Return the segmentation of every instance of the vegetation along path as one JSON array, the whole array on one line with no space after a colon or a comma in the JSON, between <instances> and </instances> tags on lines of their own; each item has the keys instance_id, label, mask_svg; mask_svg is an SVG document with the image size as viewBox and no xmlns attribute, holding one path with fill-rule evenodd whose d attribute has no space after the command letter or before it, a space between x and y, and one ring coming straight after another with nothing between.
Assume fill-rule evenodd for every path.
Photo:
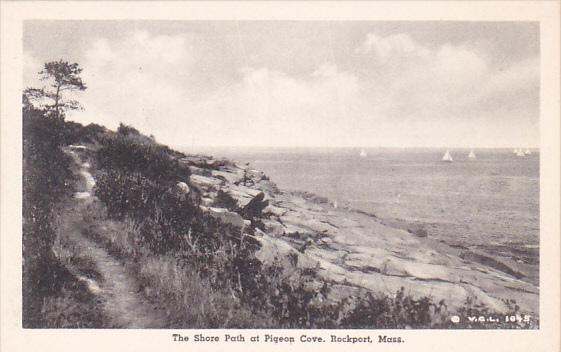
<instances>
[{"instance_id":1,"label":"vegetation along path","mask_svg":"<svg viewBox=\"0 0 561 352\"><path fill-rule=\"evenodd\" d=\"M100 298L103 303L103 311L108 321L103 323L103 327L126 328L156 328L165 326L165 314L148 302L141 292L140 286L133 273L128 269L104 247L99 238L107 238L111 235L103 232L111 231L101 221L89 221L92 210L99 206L99 200L91 193L96 182L89 171L89 163L81 161L78 151L81 147L72 146L65 151L73 157L79 176L76 186L77 192L61 214L59 226L59 239L62 244L59 256L67 256L66 261L71 270L80 280L85 282L92 293Z\"/></svg>"}]
</instances>

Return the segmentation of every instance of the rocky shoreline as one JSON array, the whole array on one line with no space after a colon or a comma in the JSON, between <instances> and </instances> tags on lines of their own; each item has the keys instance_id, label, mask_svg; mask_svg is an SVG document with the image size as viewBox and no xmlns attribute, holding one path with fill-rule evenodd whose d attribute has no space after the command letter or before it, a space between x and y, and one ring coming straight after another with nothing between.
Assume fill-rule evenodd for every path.
<instances>
[{"instance_id":1,"label":"rocky shoreline","mask_svg":"<svg viewBox=\"0 0 561 352\"><path fill-rule=\"evenodd\" d=\"M363 212L339 207L323 197L303 192L283 192L263 172L252 169L249 165L239 166L229 160L202 156L184 156L177 159L181 166L189 169L191 175L187 183L179 182L178 191L200 199L201 209L212 216L241 229L242 234L259 242L261 247L255 256L264 263L283 262L283 267L297 270L314 269L317 273L319 287L327 282L331 288L328 299L337 301L363 291L392 295L402 287L414 298L431 297L436 301L444 300L452 312L461 308L468 299L476 301L497 312L506 312L511 309L505 300L515 300L522 313L539 316L539 288L512 264L478 251L445 244L421 233L413 233ZM251 227L256 231L244 231Z\"/></svg>"}]
</instances>

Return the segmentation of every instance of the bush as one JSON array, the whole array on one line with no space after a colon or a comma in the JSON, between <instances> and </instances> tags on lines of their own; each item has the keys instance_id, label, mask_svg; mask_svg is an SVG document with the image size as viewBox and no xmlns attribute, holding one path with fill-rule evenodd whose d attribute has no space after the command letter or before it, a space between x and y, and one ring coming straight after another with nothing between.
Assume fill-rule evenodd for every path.
<instances>
[{"instance_id":1,"label":"bush","mask_svg":"<svg viewBox=\"0 0 561 352\"><path fill-rule=\"evenodd\" d=\"M437 304L431 301L427 296L416 300L405 294L404 288L401 288L394 297L384 296L378 296L368 293L365 298L358 300L356 306L343 321L343 324L351 328L426 328L431 327L438 322L446 311L446 306L442 300Z\"/></svg>"},{"instance_id":2,"label":"bush","mask_svg":"<svg viewBox=\"0 0 561 352\"><path fill-rule=\"evenodd\" d=\"M61 289L62 278L68 275L57 260L52 249L55 238L55 232L53 226L53 215L57 210L57 204L66 196L70 195L72 191L70 185L73 177L70 168L72 160L59 148L66 144L65 131L66 124L63 120L47 117L43 111L30 108L23 110L23 183L22 225L23 303L23 327L43 327L47 322L43 307L46 298L55 294Z\"/></svg>"},{"instance_id":3,"label":"bush","mask_svg":"<svg viewBox=\"0 0 561 352\"><path fill-rule=\"evenodd\" d=\"M165 184L172 180L179 178L186 178L189 176L185 169L180 169L177 160L171 156L168 148L157 144L147 137L131 133L125 135L119 134L113 136L108 135L101 139L101 147L97 153L97 162L101 168L111 170L118 170L125 173L139 173L144 176L153 181Z\"/></svg>"}]
</instances>

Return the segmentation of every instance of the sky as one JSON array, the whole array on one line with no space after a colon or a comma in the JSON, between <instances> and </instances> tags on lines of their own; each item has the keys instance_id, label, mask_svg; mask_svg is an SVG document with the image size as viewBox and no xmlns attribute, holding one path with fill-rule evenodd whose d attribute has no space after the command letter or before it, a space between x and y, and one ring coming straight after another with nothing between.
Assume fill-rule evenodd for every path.
<instances>
[{"instance_id":1,"label":"sky","mask_svg":"<svg viewBox=\"0 0 561 352\"><path fill-rule=\"evenodd\" d=\"M535 147L539 145L539 27L537 22L412 22L306 21L27 21L24 26L24 86L38 87L45 85L37 76L44 62L61 59L78 63L83 68L82 77L89 89L75 96L85 109L71 113L68 119L83 123L94 122L115 129L120 122L130 124L161 142L173 146L196 146L383 147Z\"/></svg>"}]
</instances>

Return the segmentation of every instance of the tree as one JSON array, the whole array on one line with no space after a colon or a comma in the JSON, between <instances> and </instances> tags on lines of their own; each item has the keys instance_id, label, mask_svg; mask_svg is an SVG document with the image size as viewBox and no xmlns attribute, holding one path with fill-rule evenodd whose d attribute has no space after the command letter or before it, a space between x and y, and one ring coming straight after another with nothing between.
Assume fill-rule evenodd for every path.
<instances>
[{"instance_id":1,"label":"tree","mask_svg":"<svg viewBox=\"0 0 561 352\"><path fill-rule=\"evenodd\" d=\"M57 118L64 118L66 110L74 110L81 109L79 102L75 100L63 98L63 92L68 91L83 91L88 89L79 76L82 70L77 63L69 63L62 60L48 62L44 64L43 70L39 72L42 81L49 81L49 85L40 89L34 88L27 88L24 92L24 108L34 101L43 103L46 110Z\"/></svg>"}]
</instances>

